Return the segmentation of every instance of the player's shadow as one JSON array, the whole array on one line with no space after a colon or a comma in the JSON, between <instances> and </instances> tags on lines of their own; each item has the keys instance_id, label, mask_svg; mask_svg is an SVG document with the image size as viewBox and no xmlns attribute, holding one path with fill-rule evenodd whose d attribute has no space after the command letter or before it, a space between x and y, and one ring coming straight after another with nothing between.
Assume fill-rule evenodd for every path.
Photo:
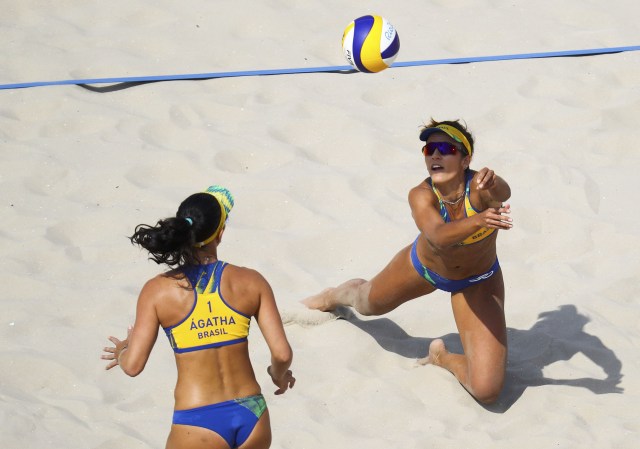
<instances>
[{"instance_id":1,"label":"player's shadow","mask_svg":"<svg viewBox=\"0 0 640 449\"><path fill-rule=\"evenodd\" d=\"M575 305L563 305L556 310L540 313L537 322L528 330L508 328L508 364L505 385L498 401L494 405L484 407L491 411L501 413L509 409L520 397L527 388L548 385L561 385L585 388L596 394L622 393L623 389L619 387L622 377L622 364L613 351L605 346L599 338L584 331L584 327L589 321L588 317L579 313ZM433 338L413 337L391 320L386 318L360 319L349 309L340 307L336 312L339 317L346 320L373 337L382 348L408 358L416 359L426 357L429 345ZM607 378L582 377L566 379L546 377L543 372L543 368L559 361L565 361L580 353L602 369ZM450 351L462 353L462 346L458 333L452 333L441 337Z\"/></svg>"}]
</instances>

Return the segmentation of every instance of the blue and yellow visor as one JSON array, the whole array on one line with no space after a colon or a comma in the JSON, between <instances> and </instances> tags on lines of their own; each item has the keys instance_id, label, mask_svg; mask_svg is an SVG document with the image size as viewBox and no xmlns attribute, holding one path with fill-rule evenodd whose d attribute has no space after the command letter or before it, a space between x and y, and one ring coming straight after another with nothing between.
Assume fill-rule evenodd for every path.
<instances>
[{"instance_id":1,"label":"blue and yellow visor","mask_svg":"<svg viewBox=\"0 0 640 449\"><path fill-rule=\"evenodd\" d=\"M448 135L453 139L463 145L468 155L472 157L473 150L468 140L461 131L454 127L449 125L441 124L434 127L425 128L421 131L419 139L426 142L430 135L438 132L442 132Z\"/></svg>"},{"instance_id":2,"label":"blue and yellow visor","mask_svg":"<svg viewBox=\"0 0 640 449\"><path fill-rule=\"evenodd\" d=\"M212 185L203 192L212 195L217 200L221 207L221 216L220 221L216 229L210 237L201 242L195 244L196 247L201 247L206 245L211 242L216 238L217 238L226 222L229 214L234 205L234 200L230 191L222 186L216 185Z\"/></svg>"}]
</instances>

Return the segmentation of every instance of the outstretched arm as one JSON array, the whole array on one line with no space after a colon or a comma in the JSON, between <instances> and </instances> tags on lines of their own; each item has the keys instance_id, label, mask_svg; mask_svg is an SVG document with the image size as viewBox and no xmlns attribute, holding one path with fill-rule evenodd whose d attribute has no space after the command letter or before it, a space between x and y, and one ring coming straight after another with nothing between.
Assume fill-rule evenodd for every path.
<instances>
[{"instance_id":1,"label":"outstretched arm","mask_svg":"<svg viewBox=\"0 0 640 449\"><path fill-rule=\"evenodd\" d=\"M120 340L112 336L108 338L116 346L104 348L105 354L100 358L111 361L106 367L107 371L117 365L129 376L138 376L145 366L157 337L160 324L155 310L155 300L159 293L160 288L158 278L148 281L143 288L138 299L135 323L128 330L126 339Z\"/></svg>"},{"instance_id":2,"label":"outstretched arm","mask_svg":"<svg viewBox=\"0 0 640 449\"><path fill-rule=\"evenodd\" d=\"M510 213L510 206L508 205L488 208L480 213L470 217L445 223L436 207L436 198L432 191L421 185L412 189L409 194L409 201L414 221L421 232L436 248L443 248L455 245L483 227L501 229L508 229L512 227L510 218L505 216Z\"/></svg>"},{"instance_id":3,"label":"outstretched arm","mask_svg":"<svg viewBox=\"0 0 640 449\"><path fill-rule=\"evenodd\" d=\"M499 208L503 202L509 199L511 195L511 191L509 186L504 179L496 175L494 171L486 167L485 167L476 173L474 180L484 204L486 204L490 207Z\"/></svg>"}]
</instances>

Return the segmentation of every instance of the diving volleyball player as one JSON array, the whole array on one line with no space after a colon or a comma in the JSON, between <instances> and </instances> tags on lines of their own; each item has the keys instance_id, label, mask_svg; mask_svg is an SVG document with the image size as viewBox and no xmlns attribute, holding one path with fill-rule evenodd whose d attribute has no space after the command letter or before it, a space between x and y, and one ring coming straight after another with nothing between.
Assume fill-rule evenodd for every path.
<instances>
[{"instance_id":1,"label":"diving volleyball player","mask_svg":"<svg viewBox=\"0 0 640 449\"><path fill-rule=\"evenodd\" d=\"M475 171L469 168L474 152L474 138L460 121L432 121L420 131L419 139L423 141L422 152L429 177L410 190L408 197L412 215L419 232L415 241L398 252L383 270L370 280L354 279L303 300L308 308L329 311L339 306L350 306L363 315L382 315L406 302L438 290L449 292L455 321L461 338L463 354L448 351L441 338L430 342L428 356L422 361L448 369L477 401L488 404L496 401L504 384L507 353L507 340L504 307L505 295L503 278L496 251L497 231L511 229L510 206L504 203L511 195L509 184L487 167Z\"/></svg>"}]
</instances>

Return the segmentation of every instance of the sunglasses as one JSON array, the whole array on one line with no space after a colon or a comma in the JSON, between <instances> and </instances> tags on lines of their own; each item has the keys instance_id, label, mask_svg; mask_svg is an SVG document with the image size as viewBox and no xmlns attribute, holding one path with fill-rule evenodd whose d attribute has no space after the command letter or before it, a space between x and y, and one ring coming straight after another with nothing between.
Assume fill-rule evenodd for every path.
<instances>
[{"instance_id":1,"label":"sunglasses","mask_svg":"<svg viewBox=\"0 0 640 449\"><path fill-rule=\"evenodd\" d=\"M459 152L466 156L466 152L460 149L453 144L448 142L431 142L424 145L422 149L423 154L428 156L432 156L437 149L442 156L451 155L455 155Z\"/></svg>"}]
</instances>

